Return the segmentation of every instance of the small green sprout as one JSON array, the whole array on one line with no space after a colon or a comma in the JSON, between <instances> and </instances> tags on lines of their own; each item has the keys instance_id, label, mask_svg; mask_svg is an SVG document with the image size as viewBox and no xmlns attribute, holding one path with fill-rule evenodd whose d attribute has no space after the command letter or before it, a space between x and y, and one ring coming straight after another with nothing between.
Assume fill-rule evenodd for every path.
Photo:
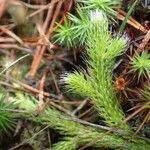
<instances>
[{"instance_id":1,"label":"small green sprout","mask_svg":"<svg viewBox=\"0 0 150 150\"><path fill-rule=\"evenodd\" d=\"M132 58L131 57L131 62L133 69L132 70L136 72L138 72L138 78L139 78L144 75L145 76L149 76L150 72L150 54L147 52L142 52L141 56L140 54L136 54L136 56Z\"/></svg>"}]
</instances>

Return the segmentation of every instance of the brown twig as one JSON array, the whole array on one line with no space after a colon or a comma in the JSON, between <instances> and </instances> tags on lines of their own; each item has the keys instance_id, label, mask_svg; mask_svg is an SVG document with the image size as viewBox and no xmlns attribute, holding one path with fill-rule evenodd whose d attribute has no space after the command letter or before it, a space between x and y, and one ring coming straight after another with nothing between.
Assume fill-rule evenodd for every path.
<instances>
[{"instance_id":1,"label":"brown twig","mask_svg":"<svg viewBox=\"0 0 150 150\"><path fill-rule=\"evenodd\" d=\"M45 51L46 47L47 46L38 46L37 48L36 55L35 53L34 58L31 66L30 73L31 76L34 76L37 70L41 60ZM50 34L52 33L52 29L54 25L55 22L60 10L61 6L63 2L64 1L59 1L58 3L55 11L54 14L50 27L47 34L47 38L50 38ZM46 19L44 25L44 30L46 30L48 21L48 19ZM54 9L54 5L53 0L51 2L52 4L51 9L51 11L53 7ZM48 12L48 17L46 18L50 18L50 11L51 13L50 9Z\"/></svg>"},{"instance_id":2,"label":"brown twig","mask_svg":"<svg viewBox=\"0 0 150 150\"><path fill-rule=\"evenodd\" d=\"M18 42L23 45L25 43L22 41L23 40L18 37L18 36L8 29L3 27L0 27L0 31L1 31L13 38Z\"/></svg>"},{"instance_id":3,"label":"brown twig","mask_svg":"<svg viewBox=\"0 0 150 150\"><path fill-rule=\"evenodd\" d=\"M21 86L25 88L25 89L30 91L31 93L38 94L40 93L40 90L37 89L32 87L32 86L26 84L14 79L11 80L17 83ZM57 96L53 94L47 92L43 92L43 95L47 97L50 97L57 100L61 99L61 97L59 96Z\"/></svg>"},{"instance_id":4,"label":"brown twig","mask_svg":"<svg viewBox=\"0 0 150 150\"><path fill-rule=\"evenodd\" d=\"M19 46L16 44L12 44L8 43L10 44L6 43L4 44L0 44L0 48L7 49L12 49L26 51L24 52L31 53L32 55L33 51L32 49L31 51L31 49Z\"/></svg>"},{"instance_id":5,"label":"brown twig","mask_svg":"<svg viewBox=\"0 0 150 150\"><path fill-rule=\"evenodd\" d=\"M0 20L3 15L6 8L7 2L9 0L0 0Z\"/></svg>"},{"instance_id":6,"label":"brown twig","mask_svg":"<svg viewBox=\"0 0 150 150\"><path fill-rule=\"evenodd\" d=\"M145 105L144 105L141 107L133 113L126 118L125 121L126 122L133 118L135 116L140 112L144 110L145 109Z\"/></svg>"},{"instance_id":7,"label":"brown twig","mask_svg":"<svg viewBox=\"0 0 150 150\"><path fill-rule=\"evenodd\" d=\"M46 78L48 71L48 70L47 68L43 74L42 78L41 78L39 86L39 90L40 92L38 96L39 96L39 101L37 107L37 109L36 109L38 113L43 111L46 106L46 103L44 101L44 97L43 92L44 94L44 86Z\"/></svg>"},{"instance_id":8,"label":"brown twig","mask_svg":"<svg viewBox=\"0 0 150 150\"><path fill-rule=\"evenodd\" d=\"M55 87L55 88L57 92L57 94L60 94L62 92L60 90L57 82L54 74L51 68L49 68L51 74Z\"/></svg>"}]
</instances>

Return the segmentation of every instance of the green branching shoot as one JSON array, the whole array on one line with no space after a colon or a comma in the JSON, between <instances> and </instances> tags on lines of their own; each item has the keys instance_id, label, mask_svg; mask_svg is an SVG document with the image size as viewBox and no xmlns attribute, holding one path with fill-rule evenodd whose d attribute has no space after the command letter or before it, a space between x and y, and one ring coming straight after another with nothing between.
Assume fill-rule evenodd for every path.
<instances>
[{"instance_id":1,"label":"green branching shoot","mask_svg":"<svg viewBox=\"0 0 150 150\"><path fill-rule=\"evenodd\" d=\"M55 35L53 37L55 40L55 42L59 42L60 44L69 47L67 48L79 46L85 44L85 42L87 35L86 35L89 25L89 12L87 11L82 11L80 6L78 6L77 13L78 17L75 16L71 14L68 14L68 17L64 20L64 24L63 25L59 25L59 27L56 31Z\"/></svg>"},{"instance_id":2,"label":"green branching shoot","mask_svg":"<svg viewBox=\"0 0 150 150\"><path fill-rule=\"evenodd\" d=\"M25 94L18 92L15 93L16 95L15 99L14 97L10 97L9 100L10 101L14 103L16 105L21 109L24 109L28 111L29 113L35 111L36 110L36 106L35 106L34 102L36 102L34 97L31 96L31 98L28 94L24 93ZM28 99L28 102L26 102L26 99Z\"/></svg>"},{"instance_id":3,"label":"green branching shoot","mask_svg":"<svg viewBox=\"0 0 150 150\"><path fill-rule=\"evenodd\" d=\"M74 26L73 28L75 36L73 40L76 39L78 39L78 43L76 44L83 45L85 44L85 42L87 36L87 32L89 28L90 23L89 18L90 20L89 15L89 11L84 10L83 12L82 7L78 6L77 11L77 16L70 14L69 13L69 18L72 22Z\"/></svg>"},{"instance_id":4,"label":"green branching shoot","mask_svg":"<svg viewBox=\"0 0 150 150\"><path fill-rule=\"evenodd\" d=\"M57 42L58 42L62 45L64 45L68 47L69 48L75 46L76 44L75 40L73 40L75 36L73 28L73 26L70 21L67 20L67 17L64 21L64 24L63 25L59 25L59 27L56 31L55 35L53 37L56 43Z\"/></svg>"},{"instance_id":5,"label":"green branching shoot","mask_svg":"<svg viewBox=\"0 0 150 150\"><path fill-rule=\"evenodd\" d=\"M149 149L150 145L142 140L136 139L130 139L130 140L117 135L118 134L108 133L103 130L85 126L77 122L73 121L69 119L70 117L53 108L47 108L42 113L38 115L33 117L33 114L29 113L28 118L33 121L38 122L44 125L48 125L52 128L57 130L58 131L62 134L66 136L66 137L62 139L63 140L59 142L54 145L53 149L56 150L62 149L65 150L74 150L80 146L81 146L90 142L92 142L94 147L110 148L115 149L137 150L142 150ZM37 101L36 99L32 98L32 96L26 96L22 93L20 93L15 96L16 97L10 98L13 99L13 102L16 101L22 97L23 99L19 102L25 104L20 106L18 102L19 109L20 108L28 111L29 108L25 106L30 106L28 105L34 106L32 111L35 112L36 105Z\"/></svg>"},{"instance_id":6,"label":"green branching shoot","mask_svg":"<svg viewBox=\"0 0 150 150\"><path fill-rule=\"evenodd\" d=\"M91 21L91 25L87 33L87 43L86 41L88 55L88 59L86 59L86 61L89 67L88 69L89 71L89 75L84 75L84 74L80 72L78 73L76 72L68 75L68 77L64 77L65 82L66 81L68 89L72 90L79 94L90 97L93 102L95 107L99 113L105 120L105 121L109 126L127 129L128 127L127 125L123 123L124 117L122 110L120 108L112 88L112 81L113 67L115 62L115 58L123 53L123 51L126 45L126 41L122 38L120 37L112 38L108 30L108 23L107 19L105 15L101 15L99 19L95 19ZM95 12L96 13L91 15L96 15L99 13Z\"/></svg>"},{"instance_id":7,"label":"green branching shoot","mask_svg":"<svg viewBox=\"0 0 150 150\"><path fill-rule=\"evenodd\" d=\"M64 45L68 47L68 48L73 47L78 47L85 44L85 43L87 36L87 32L89 29L90 24L91 26L91 21L93 18L93 17L97 20L100 13L98 12L102 12L106 14L106 16L110 17L112 20L116 13L114 9L115 8L116 8L120 5L121 1L122 0L113 0L115 1L107 0L78 0L79 4L77 7L76 15L70 14L68 14L68 15L64 21L63 25L59 25L59 27L56 31L55 35L53 37L55 41L55 42L59 42L60 44L64 46ZM96 15L93 16L93 12L97 11Z\"/></svg>"}]
</instances>

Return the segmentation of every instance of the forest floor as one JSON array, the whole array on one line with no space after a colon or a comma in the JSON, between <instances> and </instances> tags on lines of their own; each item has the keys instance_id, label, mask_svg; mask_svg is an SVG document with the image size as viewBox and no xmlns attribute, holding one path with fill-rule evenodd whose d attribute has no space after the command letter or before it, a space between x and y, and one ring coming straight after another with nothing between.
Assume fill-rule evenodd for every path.
<instances>
[{"instance_id":1,"label":"forest floor","mask_svg":"<svg viewBox=\"0 0 150 150\"><path fill-rule=\"evenodd\" d=\"M27 97L23 98L26 99L30 96L38 100L36 111L37 115L43 112L46 108L51 106L64 113L74 115L81 120L95 124L105 124L99 120L99 116L89 99L79 96L74 93L69 93L60 82L61 75L67 72L72 72L78 68L79 66L86 69L86 65L83 59L83 57L87 54L83 52L85 48L84 47L74 48L76 47L68 48L53 41L53 36L59 27L56 23L63 24L65 16L69 13L75 14L76 0L23 0L0 0L0 77L0 90L5 96L6 102L8 97L22 93ZM139 53L150 50L150 1L139 1L133 9L130 9L135 0L123 0L121 7L116 9L117 15L112 30L115 35L121 30L128 40L126 53L124 53L116 64L116 67L114 72L113 85L118 94L116 94L122 107L126 117L126 121L132 126L135 134L148 141L150 137L150 109L145 107L143 100L140 96L139 91L149 80L150 78L142 77L139 82L136 73L128 74L130 66L130 58L134 56L135 53ZM25 150L34 150L50 149L53 143L58 142L63 136L56 130L40 124L19 116L16 120L11 130L7 130L7 133L0 133L0 150L12 150L16 149ZM94 150L91 145L80 149L89 149ZM132 11L130 15L129 9Z\"/></svg>"}]
</instances>

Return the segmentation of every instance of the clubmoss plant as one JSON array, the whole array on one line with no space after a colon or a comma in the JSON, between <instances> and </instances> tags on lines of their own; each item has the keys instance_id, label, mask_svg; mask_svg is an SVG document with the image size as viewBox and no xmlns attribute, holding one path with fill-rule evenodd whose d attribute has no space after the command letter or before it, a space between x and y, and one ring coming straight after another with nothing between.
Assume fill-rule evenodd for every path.
<instances>
[{"instance_id":1,"label":"clubmoss plant","mask_svg":"<svg viewBox=\"0 0 150 150\"><path fill-rule=\"evenodd\" d=\"M72 47L76 47L83 46L87 37L87 32L91 23L92 18L91 17L91 13L92 15L94 11L94 13L93 17L96 19L98 19L99 14L102 12L108 16L109 18L114 19L112 18L116 15L116 11L113 9L119 7L121 0L112 0L114 1L108 0L78 0L76 15L68 14L68 15L64 21L64 23L63 25L59 25L59 27L54 36L53 37L55 41L55 42L59 42L60 44L64 46L64 45L68 47L68 48Z\"/></svg>"},{"instance_id":2,"label":"clubmoss plant","mask_svg":"<svg viewBox=\"0 0 150 150\"><path fill-rule=\"evenodd\" d=\"M74 35L75 36L72 27L73 29L73 27L70 21L67 20L67 17L64 21L64 24L63 25L59 25L59 27L56 31L55 35L53 37L55 40L55 42L58 42L62 45L64 45L68 47L68 48L71 47L75 46L76 45L75 40L71 40L74 39Z\"/></svg>"},{"instance_id":3,"label":"clubmoss plant","mask_svg":"<svg viewBox=\"0 0 150 150\"><path fill-rule=\"evenodd\" d=\"M126 41L122 38L120 37L112 38L110 33L108 30L108 21L105 15L101 15L98 19L92 19L95 17L92 17L91 22L91 24L87 32L87 39L86 43L87 47L88 59L85 59L88 65L88 69L89 75L81 73L83 72L81 71L69 74L66 76L62 77L62 81L63 79L67 85L66 84L67 89L74 91L78 94L85 96L90 97L93 102L95 107L99 113L105 120L105 121L109 126L127 129L128 127L127 125L123 123L124 117L124 115L122 111L119 106L118 102L114 94L112 87L112 83L113 69L115 62L115 58L123 53L123 51L126 45ZM93 12L92 16L96 14L97 16L97 12Z\"/></svg>"},{"instance_id":4,"label":"clubmoss plant","mask_svg":"<svg viewBox=\"0 0 150 150\"><path fill-rule=\"evenodd\" d=\"M133 71L138 73L138 78L140 78L142 76L148 77L150 74L150 54L147 52L142 52L140 56L140 54L136 54L135 57L131 58L131 62L133 69L132 69Z\"/></svg>"},{"instance_id":5,"label":"clubmoss plant","mask_svg":"<svg viewBox=\"0 0 150 150\"><path fill-rule=\"evenodd\" d=\"M150 149L150 144L142 140L133 137L133 138L126 137L119 135L111 133L112 132L109 133L101 129L97 129L92 127L85 126L81 124L78 122L73 121L70 117L57 110L53 108L48 108L38 115L34 116L33 114L35 113L37 100L31 96L28 96L22 93L18 93L15 97L9 99L15 101L16 101L18 104L18 107L27 111L28 111L29 107L26 107L31 105L35 107L33 107L32 108L33 113L25 114L26 118L28 115L28 119L38 122L44 125L48 125L52 128L57 130L59 132L67 137L61 139L63 140L59 142L54 145L53 149L56 150L74 150L78 148L80 146L85 145L83 144L94 143L90 146L101 148L123 149L126 150L141 150ZM19 104L18 102L18 99L20 99ZM25 107L24 106L20 103L23 103ZM23 98L22 100L21 102L21 98Z\"/></svg>"},{"instance_id":6,"label":"clubmoss plant","mask_svg":"<svg viewBox=\"0 0 150 150\"><path fill-rule=\"evenodd\" d=\"M123 53L126 46L126 40L119 36L115 37L112 37L108 29L108 20L106 16L109 14L111 16L115 14L115 12L112 8L116 7L116 5L120 4L120 0L91 0L86 1L77 0L84 5L79 7L78 8L78 17L72 16L74 15L69 15L70 22L65 21L63 26L60 25L60 27L56 32L56 40L62 44L66 45L68 47L82 45L86 46L87 52L88 57L84 59L87 64L88 74L84 73L83 69L79 69L73 73L63 75L60 81L65 83L67 89L75 92L82 96L85 96L90 98L100 116L102 116L107 125L111 127L110 129L120 129L122 130L110 130L107 132L106 130L95 128L91 126L85 126L71 117L51 107L43 110L44 111L35 115L37 106L37 100L30 96L26 94L21 93L17 93L15 97L11 97L10 101L16 102L19 108L26 110L25 118L26 117L31 120L42 124L47 125L54 129L55 129L65 136L62 140L54 145L53 150L73 150L77 149L81 146L91 143L93 144L89 146L101 148L121 149L128 150L141 150L150 149L150 144L145 141L129 135L131 132L130 128L124 121L125 118L122 110L115 95L112 84L113 72L116 57L117 57ZM85 8L83 10L79 8ZM118 131L123 131L121 133Z\"/></svg>"},{"instance_id":7,"label":"clubmoss plant","mask_svg":"<svg viewBox=\"0 0 150 150\"><path fill-rule=\"evenodd\" d=\"M55 42L59 42L59 43L68 47L68 48L72 47L76 47L85 44L85 41L87 36L86 34L89 27L90 22L89 19L89 11L85 10L83 11L81 7L79 6L78 5L77 12L78 17L71 14L68 14L68 17L64 20L64 24L63 25L59 25L59 27L54 36L53 37L55 40Z\"/></svg>"}]
</instances>

